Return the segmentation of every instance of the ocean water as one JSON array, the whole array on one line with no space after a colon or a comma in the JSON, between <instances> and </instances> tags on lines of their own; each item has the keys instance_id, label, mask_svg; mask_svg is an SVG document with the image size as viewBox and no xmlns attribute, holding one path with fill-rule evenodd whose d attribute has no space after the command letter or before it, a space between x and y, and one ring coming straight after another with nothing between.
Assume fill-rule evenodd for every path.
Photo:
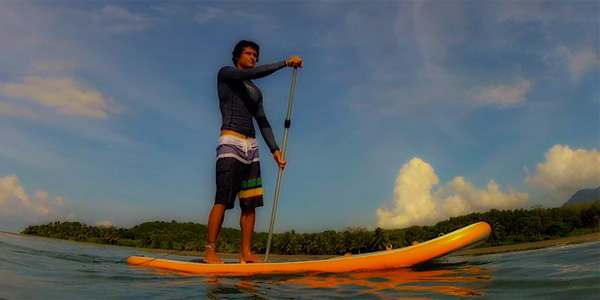
<instances>
[{"instance_id":1,"label":"ocean water","mask_svg":"<svg viewBox=\"0 0 600 300\"><path fill-rule=\"evenodd\" d=\"M0 233L0 299L400 299L450 299L463 298L504 299L600 299L600 242L595 242L536 250L476 256L448 256L427 264L411 268L384 271L340 274L311 274L214 277L182 274L145 267L135 267L125 264L124 258L131 255L159 256L134 249L86 244L32 237L26 237ZM171 255L172 259L190 260L194 258Z\"/></svg>"}]
</instances>

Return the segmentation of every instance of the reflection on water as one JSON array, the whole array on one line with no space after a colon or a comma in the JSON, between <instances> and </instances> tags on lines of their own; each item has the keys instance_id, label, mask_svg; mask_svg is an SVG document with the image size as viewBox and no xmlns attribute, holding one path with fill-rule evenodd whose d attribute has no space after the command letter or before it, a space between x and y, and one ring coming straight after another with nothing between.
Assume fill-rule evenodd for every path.
<instances>
[{"instance_id":1,"label":"reflection on water","mask_svg":"<svg viewBox=\"0 0 600 300\"><path fill-rule=\"evenodd\" d=\"M341 298L361 296L367 298L386 298L402 296L407 297L413 296L417 297L441 295L446 295L468 297L483 297L482 283L490 279L489 271L485 268L473 267L466 267L449 270L425 270L401 269L372 272L337 274L309 274L287 275L259 275L244 277L204 277L203 283L207 284L212 287L207 296L217 298L242 292L258 298L284 295L291 298Z\"/></svg>"},{"instance_id":2,"label":"reflection on water","mask_svg":"<svg viewBox=\"0 0 600 300\"><path fill-rule=\"evenodd\" d=\"M182 289L200 286L207 287L205 296L211 298L231 298L246 297L259 298L298 298L302 299L317 298L337 298L360 297L369 298L422 297L432 297L443 295L465 297L480 297L485 296L484 289L487 281L491 279L491 271L487 268L446 264L430 264L409 269L400 269L370 272L334 274L290 274L239 276L217 276L213 277L201 276L186 273L150 268L143 268L141 272L158 276L165 280L155 281L145 281L134 283L135 288L146 289L167 288Z\"/></svg>"},{"instance_id":3,"label":"reflection on water","mask_svg":"<svg viewBox=\"0 0 600 300\"><path fill-rule=\"evenodd\" d=\"M470 283L483 280L487 280L491 277L486 273L485 269L479 268L463 268L465 269L453 270L415 271L408 269L404 269L389 271L369 272L339 275L317 276L312 276L288 280L287 283L303 285L303 288L313 289L324 288L330 288L335 289L348 287L361 289L364 293L376 295L383 292L388 293L392 291L428 290L442 294L456 295L461 296L481 296Z\"/></svg>"}]
</instances>

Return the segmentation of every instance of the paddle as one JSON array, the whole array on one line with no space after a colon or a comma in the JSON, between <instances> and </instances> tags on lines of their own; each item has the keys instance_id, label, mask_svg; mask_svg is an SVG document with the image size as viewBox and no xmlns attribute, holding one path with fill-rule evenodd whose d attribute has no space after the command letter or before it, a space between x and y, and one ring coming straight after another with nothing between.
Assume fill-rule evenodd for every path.
<instances>
[{"instance_id":1,"label":"paddle","mask_svg":"<svg viewBox=\"0 0 600 300\"><path fill-rule=\"evenodd\" d=\"M273 206L272 211L269 232L266 249L265 258L265 262L268 262L274 227L279 197L283 168L280 167L278 171L276 186L274 196ZM285 159L287 141L288 137L289 130L291 123L291 119L293 99L294 95L296 78L297 74L297 67L294 67L290 91L288 104L287 115L284 125L285 129L284 130L283 140L281 153L282 159Z\"/></svg>"}]
</instances>

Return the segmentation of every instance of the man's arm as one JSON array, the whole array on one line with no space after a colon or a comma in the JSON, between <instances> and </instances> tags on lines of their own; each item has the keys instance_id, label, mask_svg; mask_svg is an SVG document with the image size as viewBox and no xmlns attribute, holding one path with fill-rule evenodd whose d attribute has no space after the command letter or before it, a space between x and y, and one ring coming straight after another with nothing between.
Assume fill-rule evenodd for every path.
<instances>
[{"instance_id":1,"label":"man's arm","mask_svg":"<svg viewBox=\"0 0 600 300\"><path fill-rule=\"evenodd\" d=\"M258 105L255 117L262 135L270 150L276 163L283 169L286 165L287 161L283 158L275 139L272 129L266 117L262 104L262 99Z\"/></svg>"},{"instance_id":2,"label":"man's arm","mask_svg":"<svg viewBox=\"0 0 600 300\"><path fill-rule=\"evenodd\" d=\"M239 70L233 67L225 67L220 70L218 75L219 79L232 80L249 80L261 78L267 76L280 69L286 67L286 61L281 61L283 62L274 63L248 69Z\"/></svg>"},{"instance_id":3,"label":"man's arm","mask_svg":"<svg viewBox=\"0 0 600 300\"><path fill-rule=\"evenodd\" d=\"M268 121L263 107L262 98L257 105L257 109L254 116L263 137L272 154L279 149L277 144L271 127Z\"/></svg>"}]
</instances>

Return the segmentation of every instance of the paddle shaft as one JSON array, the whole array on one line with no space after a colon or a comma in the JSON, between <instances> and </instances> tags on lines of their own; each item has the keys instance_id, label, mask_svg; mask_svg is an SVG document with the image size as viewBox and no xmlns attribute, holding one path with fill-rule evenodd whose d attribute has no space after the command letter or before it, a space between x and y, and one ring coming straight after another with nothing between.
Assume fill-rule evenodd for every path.
<instances>
[{"instance_id":1,"label":"paddle shaft","mask_svg":"<svg viewBox=\"0 0 600 300\"><path fill-rule=\"evenodd\" d=\"M272 238L275 222L276 217L279 198L282 175L283 171L283 167L279 167L278 171L272 211L270 223L269 233L267 243L265 257L265 262L267 262L269 257ZM295 89L295 85L297 73L297 69L298 68L294 67L291 84L288 104L287 115L284 126L285 127L284 132L281 153L282 159L285 159L286 149L289 131L289 127L291 126L291 122L292 108Z\"/></svg>"}]
</instances>

